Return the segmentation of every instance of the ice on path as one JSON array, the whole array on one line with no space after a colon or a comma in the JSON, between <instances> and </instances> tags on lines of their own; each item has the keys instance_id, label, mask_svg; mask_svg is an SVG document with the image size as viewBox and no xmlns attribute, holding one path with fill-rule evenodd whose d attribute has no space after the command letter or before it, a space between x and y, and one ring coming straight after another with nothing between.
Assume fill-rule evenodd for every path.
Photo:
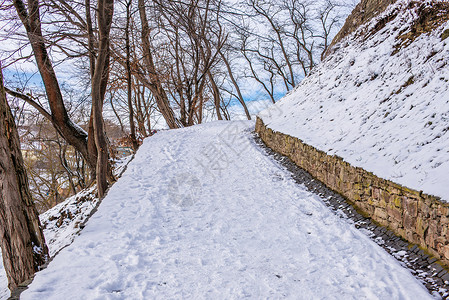
<instances>
[{"instance_id":1,"label":"ice on path","mask_svg":"<svg viewBox=\"0 0 449 300\"><path fill-rule=\"evenodd\" d=\"M21 295L23 299L233 299L239 298L340 299L430 299L424 287L390 256L351 225L328 210L319 198L293 182L288 172L271 160L252 140L250 131L255 125L251 122L215 122L189 128L162 132L146 140L125 173L111 189L96 213L73 244L61 251L44 271L38 273L30 288Z\"/></svg>"}]
</instances>

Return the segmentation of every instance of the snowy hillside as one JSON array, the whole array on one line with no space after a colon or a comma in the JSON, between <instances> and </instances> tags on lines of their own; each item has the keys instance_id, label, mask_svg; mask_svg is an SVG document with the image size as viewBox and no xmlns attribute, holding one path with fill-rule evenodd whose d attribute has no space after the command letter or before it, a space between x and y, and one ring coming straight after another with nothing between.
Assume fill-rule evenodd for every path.
<instances>
[{"instance_id":1,"label":"snowy hillside","mask_svg":"<svg viewBox=\"0 0 449 300\"><path fill-rule=\"evenodd\" d=\"M418 281L392 257L344 219L337 216L325 206L320 197L309 192L291 178L291 174L273 161L253 140L251 134L255 123L246 122L215 122L183 129L165 131L146 139L123 175L110 190L97 211L74 242L58 254L46 269L38 273L30 287L21 295L22 299L262 299L270 298L306 299L342 298L347 299L430 299L430 295Z\"/></svg>"},{"instance_id":2,"label":"snowy hillside","mask_svg":"<svg viewBox=\"0 0 449 300\"><path fill-rule=\"evenodd\" d=\"M88 218L98 203L98 198L96 198L96 186L81 191L75 195L69 198L43 213L39 217L44 230L44 234L49 251L50 256L52 257L65 247L71 244L82 228L83 224ZM6 273L3 266L1 250L0 248L0 300L8 299L10 295ZM129 156L115 162L114 175L119 178L133 156Z\"/></svg>"},{"instance_id":3,"label":"snowy hillside","mask_svg":"<svg viewBox=\"0 0 449 300\"><path fill-rule=\"evenodd\" d=\"M64 247L71 244L80 231L80 227L87 218L98 202L98 198L96 198L96 192L95 187L84 190L77 194L68 198L63 202L59 204L40 215L41 223L44 229L44 234L49 250L50 257L52 257ZM3 263L0 263L0 299L3 300L7 299L10 295L10 291L7 287L8 283L5 271L3 267ZM0 250L0 262L2 262L2 256Z\"/></svg>"},{"instance_id":4,"label":"snowy hillside","mask_svg":"<svg viewBox=\"0 0 449 300\"><path fill-rule=\"evenodd\" d=\"M361 167L381 177L418 190L449 200L449 37L449 3L445 1L420 1L400 0L375 19L364 25L336 45L333 51L321 65L292 92L276 104L259 115L270 128L296 137L313 146L328 153L337 155L355 166Z\"/></svg>"}]
</instances>

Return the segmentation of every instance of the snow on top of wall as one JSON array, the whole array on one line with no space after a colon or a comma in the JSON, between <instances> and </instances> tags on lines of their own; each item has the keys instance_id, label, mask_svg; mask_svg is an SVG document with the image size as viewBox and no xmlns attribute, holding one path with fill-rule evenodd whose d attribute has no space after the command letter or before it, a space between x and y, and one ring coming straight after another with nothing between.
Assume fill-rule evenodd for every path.
<instances>
[{"instance_id":1,"label":"snow on top of wall","mask_svg":"<svg viewBox=\"0 0 449 300\"><path fill-rule=\"evenodd\" d=\"M449 202L449 38L443 39L449 31L449 22L433 25L432 30L409 39L404 37L416 34L416 25L420 19L420 9L444 2L438 1L417 1L403 0L392 5L383 13L340 42L322 64L294 90L276 104L258 115L273 130L297 137L309 144L332 155L338 155L351 164L372 172L378 176L441 198Z\"/></svg>"}]
</instances>

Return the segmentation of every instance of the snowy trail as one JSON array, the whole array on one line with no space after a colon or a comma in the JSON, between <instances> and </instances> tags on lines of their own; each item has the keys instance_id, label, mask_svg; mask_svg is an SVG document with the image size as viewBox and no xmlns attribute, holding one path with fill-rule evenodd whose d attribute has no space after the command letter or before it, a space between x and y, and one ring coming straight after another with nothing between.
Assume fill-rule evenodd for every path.
<instances>
[{"instance_id":1,"label":"snowy trail","mask_svg":"<svg viewBox=\"0 0 449 300\"><path fill-rule=\"evenodd\" d=\"M301 299L426 299L430 297L423 286L417 281L391 257L351 225L328 210L319 198L293 182L289 174L270 159L253 142L250 132L255 124L251 122L216 122L184 129L161 132L146 140L123 176L112 188L79 237L53 260L47 269L37 274L29 289L22 294L22 299L232 299L249 298L254 299L277 298Z\"/></svg>"}]
</instances>

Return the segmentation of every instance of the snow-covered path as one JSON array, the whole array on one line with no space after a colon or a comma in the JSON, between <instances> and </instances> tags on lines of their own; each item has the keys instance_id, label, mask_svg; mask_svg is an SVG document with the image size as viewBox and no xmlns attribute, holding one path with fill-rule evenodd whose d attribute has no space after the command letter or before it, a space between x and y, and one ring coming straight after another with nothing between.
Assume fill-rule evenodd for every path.
<instances>
[{"instance_id":1,"label":"snow-covered path","mask_svg":"<svg viewBox=\"0 0 449 300\"><path fill-rule=\"evenodd\" d=\"M430 297L422 285L417 281L391 257L346 221L336 216L314 195L292 181L289 174L264 154L252 141L251 132L254 122L216 122L184 129L161 132L146 140L123 176L111 189L96 213L73 244L60 252L46 269L38 274L28 290L21 295L23 299L230 299L250 298L254 299L277 298L304 299L425 299Z\"/></svg>"}]
</instances>

